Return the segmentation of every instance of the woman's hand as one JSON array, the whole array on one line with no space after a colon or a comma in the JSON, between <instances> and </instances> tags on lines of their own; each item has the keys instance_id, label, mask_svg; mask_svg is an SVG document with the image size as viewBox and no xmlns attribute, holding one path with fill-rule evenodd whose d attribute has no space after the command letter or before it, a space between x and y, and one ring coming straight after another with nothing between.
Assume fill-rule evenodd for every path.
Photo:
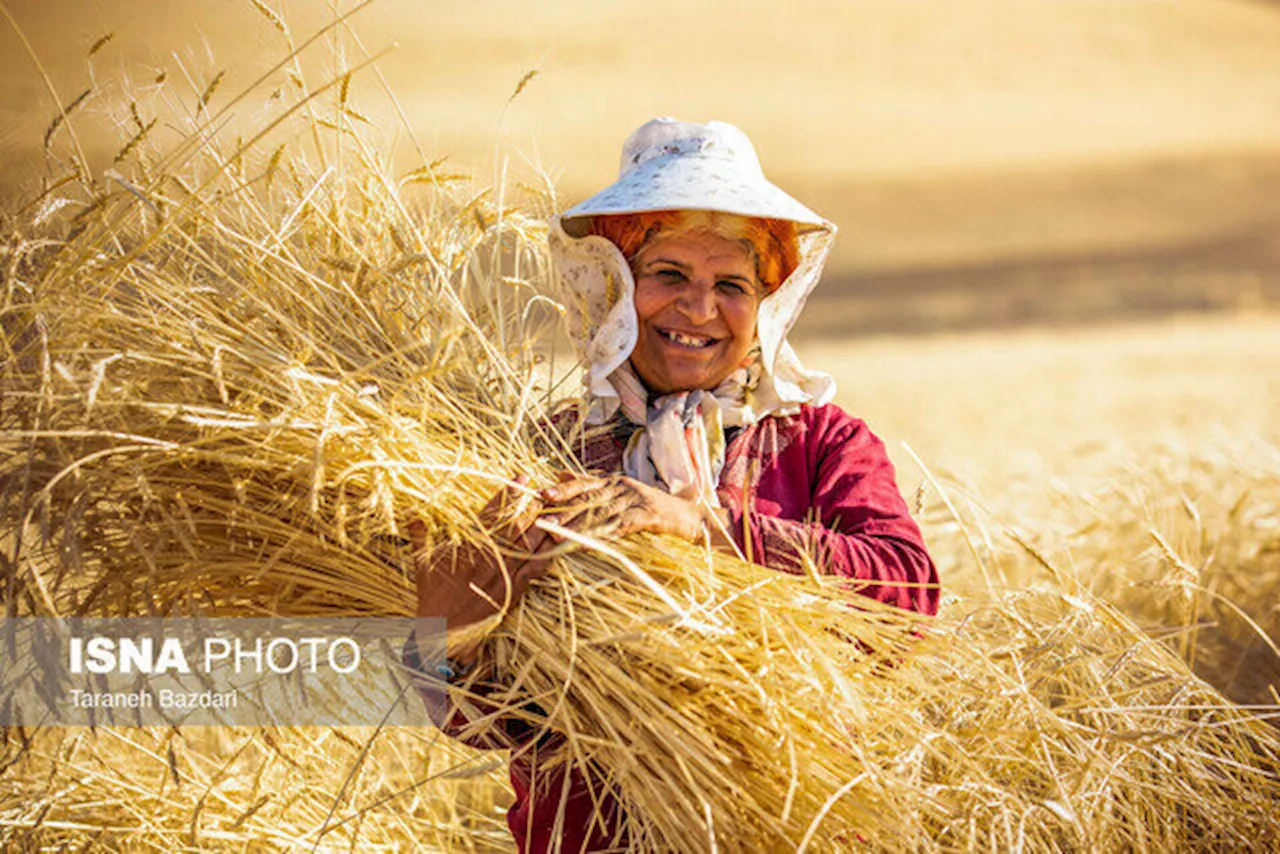
<instances>
[{"instance_id":1,"label":"woman's hand","mask_svg":"<svg viewBox=\"0 0 1280 854\"><path fill-rule=\"evenodd\" d=\"M418 616L443 618L451 632L505 613L519 601L532 581L545 573L550 559L543 554L555 544L545 532L531 528L543 502L527 495L522 487L528 479L522 475L515 478L515 486L503 487L483 508L479 517L482 524L490 530L525 501L525 505L511 521L493 533L498 549L469 544L431 549L427 547L425 525L419 520L411 520L407 526L417 571ZM451 650L451 657L464 662L474 658L475 649L456 653Z\"/></svg>"},{"instance_id":2,"label":"woman's hand","mask_svg":"<svg viewBox=\"0 0 1280 854\"><path fill-rule=\"evenodd\" d=\"M642 531L671 535L694 542L702 542L709 527L714 533L722 519L715 519L698 504L622 475L602 477L574 475L563 471L560 475L561 483L542 491L541 496L548 506L559 511L546 519L572 530L606 536L619 536Z\"/></svg>"}]
</instances>

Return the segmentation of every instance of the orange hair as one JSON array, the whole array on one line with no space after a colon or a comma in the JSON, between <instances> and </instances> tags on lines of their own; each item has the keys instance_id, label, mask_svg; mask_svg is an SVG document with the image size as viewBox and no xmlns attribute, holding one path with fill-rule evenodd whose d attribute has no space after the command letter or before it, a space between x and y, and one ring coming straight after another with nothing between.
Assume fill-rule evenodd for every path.
<instances>
[{"instance_id":1,"label":"orange hair","mask_svg":"<svg viewBox=\"0 0 1280 854\"><path fill-rule=\"evenodd\" d=\"M742 216L725 212L696 210L665 210L627 214L592 216L586 232L606 237L617 246L629 263L654 240L690 231L707 231L727 239L741 241L751 250L754 259L757 277L768 294L774 292L798 265L799 255L796 223L786 220Z\"/></svg>"}]
</instances>

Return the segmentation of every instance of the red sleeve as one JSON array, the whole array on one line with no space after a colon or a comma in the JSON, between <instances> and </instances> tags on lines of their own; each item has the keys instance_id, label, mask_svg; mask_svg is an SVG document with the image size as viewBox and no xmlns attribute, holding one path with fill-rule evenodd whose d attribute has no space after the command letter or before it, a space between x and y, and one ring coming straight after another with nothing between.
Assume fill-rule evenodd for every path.
<instances>
[{"instance_id":1,"label":"red sleeve","mask_svg":"<svg viewBox=\"0 0 1280 854\"><path fill-rule=\"evenodd\" d=\"M897 486L894 469L882 442L861 422L833 406L816 408L806 415L808 426L802 447L795 447L792 458L780 457L779 468L790 464L807 466L809 520L802 521L766 515L751 507L744 516L741 507L731 507L734 536L744 553L759 564L784 571L799 572L801 552L813 556L821 570L867 583L858 591L888 604L930 615L936 614L939 594L937 571Z\"/></svg>"}]
</instances>

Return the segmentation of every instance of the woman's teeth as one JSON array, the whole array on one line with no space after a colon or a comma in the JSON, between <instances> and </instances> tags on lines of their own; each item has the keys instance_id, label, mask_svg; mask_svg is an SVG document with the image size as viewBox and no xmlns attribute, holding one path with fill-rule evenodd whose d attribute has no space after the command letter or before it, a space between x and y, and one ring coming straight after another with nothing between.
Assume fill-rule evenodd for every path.
<instances>
[{"instance_id":1,"label":"woman's teeth","mask_svg":"<svg viewBox=\"0 0 1280 854\"><path fill-rule=\"evenodd\" d=\"M677 332L663 330L659 330L661 335L666 339L685 347L696 348L702 348L714 343L715 339L710 337L692 336L684 335Z\"/></svg>"}]
</instances>

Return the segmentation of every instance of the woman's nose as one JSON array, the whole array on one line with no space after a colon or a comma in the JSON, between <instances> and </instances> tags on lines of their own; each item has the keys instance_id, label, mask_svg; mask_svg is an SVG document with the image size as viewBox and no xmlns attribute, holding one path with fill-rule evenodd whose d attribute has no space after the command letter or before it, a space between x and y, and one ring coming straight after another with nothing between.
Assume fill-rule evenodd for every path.
<instances>
[{"instance_id":1,"label":"woman's nose","mask_svg":"<svg viewBox=\"0 0 1280 854\"><path fill-rule=\"evenodd\" d=\"M711 321L719 310L716 303L714 286L695 281L683 290L677 306L693 325L701 325Z\"/></svg>"}]
</instances>

